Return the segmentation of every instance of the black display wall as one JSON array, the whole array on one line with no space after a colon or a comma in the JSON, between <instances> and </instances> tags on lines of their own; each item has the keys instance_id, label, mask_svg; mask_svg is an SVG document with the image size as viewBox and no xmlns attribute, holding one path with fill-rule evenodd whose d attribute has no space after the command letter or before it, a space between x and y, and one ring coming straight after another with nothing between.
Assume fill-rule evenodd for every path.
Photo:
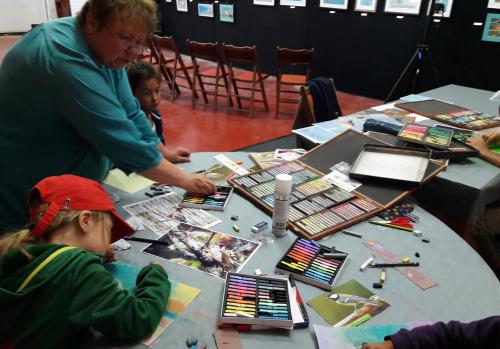
<instances>
[{"instance_id":1,"label":"black display wall","mask_svg":"<svg viewBox=\"0 0 500 349\"><path fill-rule=\"evenodd\" d=\"M235 23L219 22L218 4L214 6L215 18L198 17L197 8L198 0L188 2L189 12L178 12L174 1L170 3L158 0L161 6L162 34L174 36L182 52L186 53L186 39L204 42L222 42L238 45L257 45L261 66L265 72L275 74L276 56L276 46L292 48L315 48L314 76L333 76L339 90L369 97L384 99L410 59L422 37L427 19L425 15L429 0L423 0L420 16L407 16L397 20L396 15L383 13L385 0L378 0L377 12L362 16L354 10L354 0L350 0L349 11L338 10L332 15L328 9L319 8L319 0L308 0L306 8L297 7L293 9L279 5L279 0L274 7L259 6L253 5L253 0L222 1L234 4ZM473 26L473 22L485 22L487 12L500 12L486 8L488 0L454 0L451 18L443 18L440 23L432 23L429 37L434 61L438 69L441 86L452 83L490 90L500 90L500 43L481 41L483 26ZM423 68L418 89L425 90L436 87L430 67ZM405 81L396 96L401 95L409 84Z\"/></svg>"}]
</instances>

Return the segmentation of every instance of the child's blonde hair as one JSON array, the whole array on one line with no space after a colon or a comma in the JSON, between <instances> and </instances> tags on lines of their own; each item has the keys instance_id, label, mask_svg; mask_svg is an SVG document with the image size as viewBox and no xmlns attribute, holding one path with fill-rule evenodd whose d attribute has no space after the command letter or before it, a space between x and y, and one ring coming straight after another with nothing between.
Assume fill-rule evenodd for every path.
<instances>
[{"instance_id":1,"label":"child's blonde hair","mask_svg":"<svg viewBox=\"0 0 500 349\"><path fill-rule=\"evenodd\" d=\"M31 235L31 228L27 228L13 233L7 234L0 239L0 257L7 253L10 249L17 249L31 260L32 256L24 249L27 245L46 242L48 237L54 230L70 224L76 220L82 211L80 210L70 210L68 211L59 211L56 215L51 223L46 230L46 233L41 237L35 237ZM111 215L107 212L95 211L91 211L92 217L99 221L103 220ZM45 204L40 207L40 213L36 219L30 224L30 227L34 227L38 221L43 215L47 209Z\"/></svg>"}]
</instances>

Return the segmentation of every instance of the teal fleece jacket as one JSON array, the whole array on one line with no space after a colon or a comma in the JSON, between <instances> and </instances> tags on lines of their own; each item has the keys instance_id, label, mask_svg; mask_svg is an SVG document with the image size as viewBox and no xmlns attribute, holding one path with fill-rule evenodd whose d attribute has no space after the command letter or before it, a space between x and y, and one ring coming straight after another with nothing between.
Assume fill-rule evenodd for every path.
<instances>
[{"instance_id":1,"label":"teal fleece jacket","mask_svg":"<svg viewBox=\"0 0 500 349\"><path fill-rule=\"evenodd\" d=\"M145 338L152 333L163 316L170 293L170 283L164 269L157 265L150 265L142 269L137 278L135 290L121 290L116 280L102 265L100 256L76 248L62 253L45 266L20 293L16 291L28 275L48 256L63 245L42 244L28 246L27 251L35 257L30 262L25 255L14 249L5 254L0 261L0 318L2 322L0 329L0 344L11 343L16 349L33 348L77 348L90 327L111 338L134 341Z\"/></svg>"}]
</instances>

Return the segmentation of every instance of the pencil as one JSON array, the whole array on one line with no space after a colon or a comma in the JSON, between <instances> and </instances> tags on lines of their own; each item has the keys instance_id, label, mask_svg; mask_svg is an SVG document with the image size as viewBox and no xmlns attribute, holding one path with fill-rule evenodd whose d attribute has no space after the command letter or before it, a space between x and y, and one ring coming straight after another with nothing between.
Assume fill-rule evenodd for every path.
<instances>
[{"instance_id":1,"label":"pencil","mask_svg":"<svg viewBox=\"0 0 500 349\"><path fill-rule=\"evenodd\" d=\"M158 240L150 239L146 238L132 237L124 237L124 239L130 241L134 241L148 243L159 244L168 246L172 244L169 242Z\"/></svg>"}]
</instances>

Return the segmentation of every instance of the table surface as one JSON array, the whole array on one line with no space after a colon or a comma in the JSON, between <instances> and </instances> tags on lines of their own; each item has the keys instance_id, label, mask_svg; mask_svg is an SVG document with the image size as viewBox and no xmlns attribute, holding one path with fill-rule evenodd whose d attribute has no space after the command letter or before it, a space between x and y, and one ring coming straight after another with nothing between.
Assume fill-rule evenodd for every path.
<instances>
[{"instance_id":1,"label":"table surface","mask_svg":"<svg viewBox=\"0 0 500 349\"><path fill-rule=\"evenodd\" d=\"M380 270L359 271L359 266L371 255L371 251L362 244L362 240L377 240L401 257L407 256L421 263L419 270L437 282L437 286L424 291L393 269L388 269L385 287L374 292L392 304L389 308L369 321L366 325L389 324L423 320L436 321L462 320L471 321L500 313L500 283L491 270L478 254L456 234L436 218L415 205L415 212L422 220L415 225L432 241L427 244L408 232L361 223L351 229L364 235L362 239L339 233L330 236L319 242L350 253L349 259L342 273L336 281L337 286L354 278L368 288L379 279ZM152 348L186 348L185 341L188 336L197 336L199 345L207 344L208 348L216 348L212 335L216 328L224 284L224 280L140 252L147 244L132 242L131 249L117 253L121 260L142 267L154 258L163 265L172 279L201 289L201 293L194 301L162 335ZM306 306L310 319L310 328L291 331L265 331L241 333L244 348L261 348L266 344L272 343L274 348L313 348L317 346L312 324L328 325L312 308ZM252 240L251 226L262 220L270 221L270 217L240 195L235 193L224 212L209 211L223 221L210 229ZM277 262L297 236L290 232L284 237L275 239L273 243L262 245L240 271L251 274L257 269L271 275ZM180 165L188 173L207 168L215 163L214 153L194 153L190 163ZM133 195L108 187L109 191L121 196L117 205L121 214L128 216L120 206L147 199L143 190ZM297 281L298 288L305 302L321 294L324 290ZM232 160L242 160L245 167L254 166L245 152L225 153ZM100 341L92 341L86 346L90 348L124 347ZM231 215L238 215L240 219L236 223L241 229L238 234L232 231ZM135 236L157 238L152 231L137 232ZM143 345L128 345L127 347L139 348ZM416 252L420 254L420 258L415 257Z\"/></svg>"}]
</instances>

